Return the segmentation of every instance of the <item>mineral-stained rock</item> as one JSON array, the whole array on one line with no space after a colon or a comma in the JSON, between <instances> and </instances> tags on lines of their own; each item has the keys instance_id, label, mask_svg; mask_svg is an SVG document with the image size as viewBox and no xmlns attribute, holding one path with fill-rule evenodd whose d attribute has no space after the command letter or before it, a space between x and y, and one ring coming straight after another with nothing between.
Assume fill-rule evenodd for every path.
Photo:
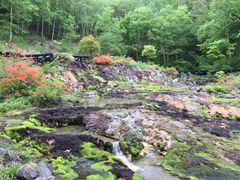
<instances>
[{"instance_id":1,"label":"mineral-stained rock","mask_svg":"<svg viewBox=\"0 0 240 180\"><path fill-rule=\"evenodd\" d=\"M238 107L236 107L228 105L212 105L210 108L210 114L211 116L215 116L219 115L224 118L235 118L240 119L240 108Z\"/></svg>"}]
</instances>

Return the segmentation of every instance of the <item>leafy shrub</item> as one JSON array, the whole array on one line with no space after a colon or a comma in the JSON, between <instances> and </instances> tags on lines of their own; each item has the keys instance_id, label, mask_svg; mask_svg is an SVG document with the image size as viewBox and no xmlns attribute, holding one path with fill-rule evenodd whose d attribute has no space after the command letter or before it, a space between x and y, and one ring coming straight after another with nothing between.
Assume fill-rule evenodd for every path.
<instances>
[{"instance_id":1,"label":"leafy shrub","mask_svg":"<svg viewBox=\"0 0 240 180\"><path fill-rule=\"evenodd\" d=\"M60 62L57 60L55 60L51 62L46 64L43 66L42 65L41 71L41 75L45 75L47 74L53 76L53 77L59 74L60 70L62 69L59 65Z\"/></svg>"},{"instance_id":2,"label":"leafy shrub","mask_svg":"<svg viewBox=\"0 0 240 180\"><path fill-rule=\"evenodd\" d=\"M135 61L137 62L133 64L134 67L142 69L160 69L160 66L157 65L152 63L153 62L149 62Z\"/></svg>"},{"instance_id":3,"label":"leafy shrub","mask_svg":"<svg viewBox=\"0 0 240 180\"><path fill-rule=\"evenodd\" d=\"M2 51L6 48L5 47L0 41L0 52L4 52Z\"/></svg>"},{"instance_id":4,"label":"leafy shrub","mask_svg":"<svg viewBox=\"0 0 240 180\"><path fill-rule=\"evenodd\" d=\"M206 86L205 85L204 90L210 93L226 93L226 91L224 87L220 85L211 84Z\"/></svg>"},{"instance_id":5,"label":"leafy shrub","mask_svg":"<svg viewBox=\"0 0 240 180\"><path fill-rule=\"evenodd\" d=\"M6 66L6 77L1 79L0 82L0 97L9 96L9 95L13 95L16 97L29 95L29 93L37 87L40 82L39 79L39 72L37 68L34 68L29 66L24 63L20 62L14 62L13 64Z\"/></svg>"},{"instance_id":6,"label":"leafy shrub","mask_svg":"<svg viewBox=\"0 0 240 180\"><path fill-rule=\"evenodd\" d=\"M123 64L132 65L136 64L136 62L133 58L129 57L125 58L126 57L113 57L112 65L113 64Z\"/></svg>"},{"instance_id":7,"label":"leafy shrub","mask_svg":"<svg viewBox=\"0 0 240 180\"><path fill-rule=\"evenodd\" d=\"M60 61L61 62L74 62L74 58L71 54L67 53L59 53L56 58L56 60Z\"/></svg>"},{"instance_id":8,"label":"leafy shrub","mask_svg":"<svg viewBox=\"0 0 240 180\"><path fill-rule=\"evenodd\" d=\"M155 61L157 57L156 52L157 54L157 51L155 47L151 45L145 45L143 50L142 53L142 58L143 56L146 60Z\"/></svg>"},{"instance_id":9,"label":"leafy shrub","mask_svg":"<svg viewBox=\"0 0 240 180\"><path fill-rule=\"evenodd\" d=\"M34 103L34 104L39 105L47 105L55 103L57 101L61 100L64 94L64 87L62 83L56 80L51 81L49 80L46 81L41 83L37 88L35 92L34 91L32 95L32 99Z\"/></svg>"},{"instance_id":10,"label":"leafy shrub","mask_svg":"<svg viewBox=\"0 0 240 180\"><path fill-rule=\"evenodd\" d=\"M239 93L240 89L240 75L232 74L224 78L225 80L222 84L222 85L226 90L226 91L234 93Z\"/></svg>"},{"instance_id":11,"label":"leafy shrub","mask_svg":"<svg viewBox=\"0 0 240 180\"><path fill-rule=\"evenodd\" d=\"M8 61L7 59L0 56L0 79L5 78L7 75L7 69L6 68L9 63L9 59Z\"/></svg>"},{"instance_id":12,"label":"leafy shrub","mask_svg":"<svg viewBox=\"0 0 240 180\"><path fill-rule=\"evenodd\" d=\"M225 76L225 72L223 71L219 71L215 73L215 77L217 78L218 83L223 83L225 81L224 76Z\"/></svg>"},{"instance_id":13,"label":"leafy shrub","mask_svg":"<svg viewBox=\"0 0 240 180\"><path fill-rule=\"evenodd\" d=\"M163 69L163 72L167 75L171 76L176 77L180 74L179 73L176 68L172 67L167 67Z\"/></svg>"},{"instance_id":14,"label":"leafy shrub","mask_svg":"<svg viewBox=\"0 0 240 180\"><path fill-rule=\"evenodd\" d=\"M239 99L235 99L221 98L215 98L210 100L212 101L210 102L219 103L223 103L232 105L236 106L240 106L240 100Z\"/></svg>"},{"instance_id":15,"label":"leafy shrub","mask_svg":"<svg viewBox=\"0 0 240 180\"><path fill-rule=\"evenodd\" d=\"M91 35L90 36L86 36L81 39L79 44L78 51L79 54L89 56L91 57L98 56L100 52L100 45L98 41Z\"/></svg>"},{"instance_id":16,"label":"leafy shrub","mask_svg":"<svg viewBox=\"0 0 240 180\"><path fill-rule=\"evenodd\" d=\"M100 57L95 57L93 60L94 64L98 64L99 65L103 64L108 65L106 64L111 64L113 60L112 61L112 57L108 56L98 56Z\"/></svg>"}]
</instances>

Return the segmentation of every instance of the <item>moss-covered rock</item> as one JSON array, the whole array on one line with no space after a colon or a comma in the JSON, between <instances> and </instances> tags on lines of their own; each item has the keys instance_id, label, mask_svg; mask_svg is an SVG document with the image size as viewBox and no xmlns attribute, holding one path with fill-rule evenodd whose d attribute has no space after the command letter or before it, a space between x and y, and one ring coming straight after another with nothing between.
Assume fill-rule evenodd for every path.
<instances>
[{"instance_id":1,"label":"moss-covered rock","mask_svg":"<svg viewBox=\"0 0 240 180\"><path fill-rule=\"evenodd\" d=\"M33 118L30 118L30 119L22 123L21 125L7 128L5 130L6 135L13 139L15 139L17 141L23 140L24 138L29 136L30 135L35 135L39 133L50 133L51 131L51 129L47 127L42 126L40 123L40 122Z\"/></svg>"},{"instance_id":2,"label":"moss-covered rock","mask_svg":"<svg viewBox=\"0 0 240 180\"><path fill-rule=\"evenodd\" d=\"M141 140L136 137L137 136L132 135L130 136L128 136L121 140L119 144L121 149L124 153L124 154L129 155L129 154L132 155L133 158L138 158L141 152L144 148L144 146L141 141Z\"/></svg>"},{"instance_id":3,"label":"moss-covered rock","mask_svg":"<svg viewBox=\"0 0 240 180\"><path fill-rule=\"evenodd\" d=\"M77 179L78 175L72 168L77 164L73 161L68 160L61 157L57 157L59 158L53 159L52 158L51 163L53 167L53 173L62 179L72 180Z\"/></svg>"},{"instance_id":4,"label":"moss-covered rock","mask_svg":"<svg viewBox=\"0 0 240 180\"><path fill-rule=\"evenodd\" d=\"M110 153L99 149L95 147L92 143L84 143L82 146L82 151L81 151L84 158L96 161L97 162L91 165L91 169L101 172L107 173L107 176L103 178L105 178L105 180L113 180L117 178L123 178L127 180L132 180L134 172L127 168L126 165L123 164L120 159L117 158ZM87 179L93 179L97 177L99 177L100 180L101 178L103 173L101 173L101 176L95 174L87 177Z\"/></svg>"}]
</instances>

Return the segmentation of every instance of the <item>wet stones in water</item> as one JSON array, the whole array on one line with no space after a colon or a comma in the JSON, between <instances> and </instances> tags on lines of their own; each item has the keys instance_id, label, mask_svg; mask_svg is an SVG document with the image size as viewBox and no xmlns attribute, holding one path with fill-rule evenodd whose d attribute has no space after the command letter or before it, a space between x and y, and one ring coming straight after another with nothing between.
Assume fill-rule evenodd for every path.
<instances>
[{"instance_id":1,"label":"wet stones in water","mask_svg":"<svg viewBox=\"0 0 240 180\"><path fill-rule=\"evenodd\" d=\"M81 176L79 177L85 179L87 176L95 174L98 174L104 177L107 177L108 175L107 173L102 171L98 171L91 169L91 167L94 163L95 165L95 161L87 160L79 160L81 161L77 162L76 166L74 168L75 172L79 172L77 173Z\"/></svg>"},{"instance_id":2,"label":"wet stones in water","mask_svg":"<svg viewBox=\"0 0 240 180\"><path fill-rule=\"evenodd\" d=\"M117 179L122 178L123 178L127 180L132 180L132 178L134 174L134 172L125 166L122 162L118 161L119 162L115 162L112 166L112 170L111 171L115 176L116 174Z\"/></svg>"}]
</instances>

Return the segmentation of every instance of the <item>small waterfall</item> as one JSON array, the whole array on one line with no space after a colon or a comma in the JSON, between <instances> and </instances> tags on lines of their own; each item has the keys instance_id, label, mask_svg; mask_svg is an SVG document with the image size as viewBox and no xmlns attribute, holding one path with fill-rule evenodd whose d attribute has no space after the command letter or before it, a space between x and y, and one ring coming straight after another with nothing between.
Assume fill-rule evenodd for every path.
<instances>
[{"instance_id":1,"label":"small waterfall","mask_svg":"<svg viewBox=\"0 0 240 180\"><path fill-rule=\"evenodd\" d=\"M120 148L119 141L117 142L113 142L113 154L117 157L122 160L125 165L130 169L135 172L141 170L141 168L137 166L134 165L122 152Z\"/></svg>"}]
</instances>

